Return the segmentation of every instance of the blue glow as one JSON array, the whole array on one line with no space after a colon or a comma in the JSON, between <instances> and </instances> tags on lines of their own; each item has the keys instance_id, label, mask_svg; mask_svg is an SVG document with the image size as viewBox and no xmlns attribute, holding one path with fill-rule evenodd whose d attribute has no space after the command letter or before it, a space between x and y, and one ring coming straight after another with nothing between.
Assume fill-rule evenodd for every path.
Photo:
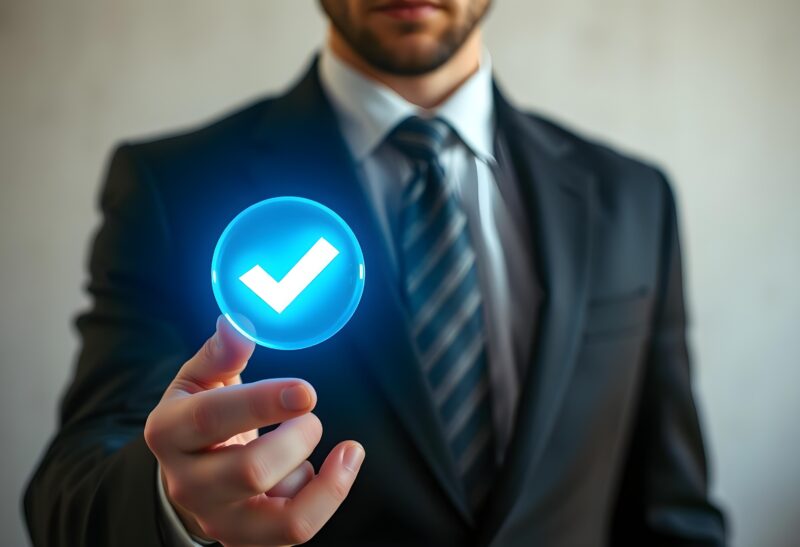
<instances>
[{"instance_id":1,"label":"blue glow","mask_svg":"<svg viewBox=\"0 0 800 547\"><path fill-rule=\"evenodd\" d=\"M363 294L365 278L364 258L359 243L349 226L332 210L316 202L301 197L279 197L256 203L238 214L224 230L216 246L212 260L211 276L213 293L223 314L238 331L258 344L275 349L289 350L306 348L327 340L342 328L353 315ZM254 292L253 288L276 292L289 291L293 284L296 288L287 305L275 307ZM312 268L320 237L338 253L316 264L318 273L302 272L304 265ZM253 269L263 269L260 281L245 277L246 282L240 278Z\"/></svg>"}]
</instances>

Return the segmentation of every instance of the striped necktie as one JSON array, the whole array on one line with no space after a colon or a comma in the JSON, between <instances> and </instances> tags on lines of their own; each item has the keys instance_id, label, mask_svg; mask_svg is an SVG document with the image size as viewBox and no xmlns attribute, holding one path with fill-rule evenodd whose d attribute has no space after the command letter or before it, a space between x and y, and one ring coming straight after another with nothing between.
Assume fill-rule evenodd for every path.
<instances>
[{"instance_id":1,"label":"striped necktie","mask_svg":"<svg viewBox=\"0 0 800 547\"><path fill-rule=\"evenodd\" d=\"M428 381L457 470L460 474L468 501L473 510L477 510L488 493L495 471L494 444L482 303L475 257L464 212L446 182L439 155L451 131L443 120L410 117L397 126L387 139L412 162L414 170L403 196L399 245L405 294L411 319L411 326L425 376Z\"/></svg>"}]
</instances>

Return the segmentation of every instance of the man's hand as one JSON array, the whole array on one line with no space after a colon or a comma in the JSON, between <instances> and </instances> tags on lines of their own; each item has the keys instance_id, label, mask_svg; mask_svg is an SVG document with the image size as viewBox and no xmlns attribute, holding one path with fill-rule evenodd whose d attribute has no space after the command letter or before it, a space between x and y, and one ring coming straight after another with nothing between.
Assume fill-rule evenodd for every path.
<instances>
[{"instance_id":1,"label":"man's hand","mask_svg":"<svg viewBox=\"0 0 800 547\"><path fill-rule=\"evenodd\" d=\"M253 344L241 337L222 316L217 322L217 330L196 355L185 363L148 419L145 428L145 440L160 463L166 494L189 532L196 536L217 540L228 547L248 545L267 546L304 543L313 537L338 508L350 490L364 457L362 446L354 441L343 441L330 452L317 475L307 459L321 438L322 427L318 418L310 412L316 402L316 393L308 383L298 379L274 379L242 385L240 375L253 351ZM257 428L279 423L279 427L260 437Z\"/></svg>"}]
</instances>

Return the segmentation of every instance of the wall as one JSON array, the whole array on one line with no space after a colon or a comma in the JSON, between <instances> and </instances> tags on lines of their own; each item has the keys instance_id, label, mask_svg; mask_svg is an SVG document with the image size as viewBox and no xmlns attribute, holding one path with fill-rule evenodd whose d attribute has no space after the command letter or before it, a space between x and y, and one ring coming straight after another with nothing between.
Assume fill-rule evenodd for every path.
<instances>
[{"instance_id":1,"label":"wall","mask_svg":"<svg viewBox=\"0 0 800 547\"><path fill-rule=\"evenodd\" d=\"M497 0L486 33L498 73L513 98L625 149L658 161L669 168L682 206L697 385L711 449L715 491L732 516L735 545L785 546L800 532L800 488L798 367L800 311L800 229L798 177L800 170L800 73L798 69L800 4L796 0L752 2L737 0L567 0L556 2ZM283 88L303 67L325 28L314 1L121 0L3 0L0 4L0 280L3 306L0 316L0 417L4 444L0 480L0 529L6 545L25 545L19 512L20 491L55 423L55 405L70 371L77 344L69 320L86 302L81 294L87 241L98 220L94 205L100 176L111 145L120 139L193 124L254 96Z\"/></svg>"}]
</instances>

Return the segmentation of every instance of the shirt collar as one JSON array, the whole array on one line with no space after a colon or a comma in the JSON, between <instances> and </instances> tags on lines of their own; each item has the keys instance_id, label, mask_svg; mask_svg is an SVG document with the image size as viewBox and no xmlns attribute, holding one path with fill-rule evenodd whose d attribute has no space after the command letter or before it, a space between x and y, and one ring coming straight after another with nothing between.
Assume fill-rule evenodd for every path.
<instances>
[{"instance_id":1,"label":"shirt collar","mask_svg":"<svg viewBox=\"0 0 800 547\"><path fill-rule=\"evenodd\" d=\"M360 163L379 146L394 127L409 116L418 115L423 117L438 116L445 120L476 157L486 162L494 162L493 148L494 136L494 105L490 55L484 50L478 71L471 76L440 106L429 111L417 107L386 86L363 75L338 58L329 48L325 47L321 54L319 69L321 83L339 118L344 136L356 160Z\"/></svg>"}]
</instances>

